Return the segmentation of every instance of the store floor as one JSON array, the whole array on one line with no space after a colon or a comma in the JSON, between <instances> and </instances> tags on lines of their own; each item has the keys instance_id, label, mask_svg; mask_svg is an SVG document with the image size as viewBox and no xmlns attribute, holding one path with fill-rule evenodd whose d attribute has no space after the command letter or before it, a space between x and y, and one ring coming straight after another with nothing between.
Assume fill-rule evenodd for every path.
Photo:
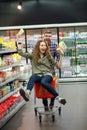
<instances>
[{"instance_id":1,"label":"store floor","mask_svg":"<svg viewBox=\"0 0 87 130\"><path fill-rule=\"evenodd\" d=\"M55 117L56 118L54 124L51 120L51 117L49 116L43 116L42 119L42 125L39 124L39 120L38 116L36 117L35 118L34 107L34 103L33 92L31 96L31 101L25 105L15 114L13 118L12 118L6 123L4 127L1 128L1 130L49 130L47 129L52 130L87 130L87 83L83 83L85 82L81 83L74 83L60 84L59 90L59 94L67 99L67 104L64 106L62 106L62 113L60 117L58 113L56 110Z\"/></svg>"}]
</instances>

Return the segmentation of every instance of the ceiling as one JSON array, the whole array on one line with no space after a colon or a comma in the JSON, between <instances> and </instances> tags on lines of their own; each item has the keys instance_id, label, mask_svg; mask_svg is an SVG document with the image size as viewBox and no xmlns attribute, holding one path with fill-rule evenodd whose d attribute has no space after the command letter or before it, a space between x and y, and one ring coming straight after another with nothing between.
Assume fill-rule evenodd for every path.
<instances>
[{"instance_id":1,"label":"ceiling","mask_svg":"<svg viewBox=\"0 0 87 130\"><path fill-rule=\"evenodd\" d=\"M20 0L0 0L0 2L11 2L18 1ZM30 1L28 0L21 0L24 1Z\"/></svg>"},{"instance_id":2,"label":"ceiling","mask_svg":"<svg viewBox=\"0 0 87 130\"><path fill-rule=\"evenodd\" d=\"M23 10L21 11L17 10L16 6L20 0L0 0L0 26L7 26L24 25L29 25L44 24L61 23L70 23L83 22L87 22L87 0L22 0L23 4Z\"/></svg>"}]
</instances>

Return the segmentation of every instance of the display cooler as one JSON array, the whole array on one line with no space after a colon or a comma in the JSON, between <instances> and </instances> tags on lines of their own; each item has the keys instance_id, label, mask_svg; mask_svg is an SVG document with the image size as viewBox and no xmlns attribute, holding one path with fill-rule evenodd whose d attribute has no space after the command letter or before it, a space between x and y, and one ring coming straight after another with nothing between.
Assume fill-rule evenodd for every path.
<instances>
[{"instance_id":1,"label":"display cooler","mask_svg":"<svg viewBox=\"0 0 87 130\"><path fill-rule=\"evenodd\" d=\"M1 41L0 47L1 45L0 51L2 47L2 40L3 38L3 42L8 42L8 44L9 44L9 41L17 43L18 42L22 42L24 46L24 51L27 52L31 50L35 45L37 41L37 40L42 38L44 33L46 30L50 30L52 33L52 40L58 43L62 41L66 43L67 49L62 58L62 67L60 71L59 72L59 80L62 81L75 81L80 80L78 81L83 81L87 80L87 23L85 22L83 23L76 23L58 24L34 25L19 26L5 27L1 27L0 30L0 43ZM22 57L23 64L24 62L28 64L30 63L30 60L24 60ZM7 47L10 48L10 45Z\"/></svg>"}]
</instances>

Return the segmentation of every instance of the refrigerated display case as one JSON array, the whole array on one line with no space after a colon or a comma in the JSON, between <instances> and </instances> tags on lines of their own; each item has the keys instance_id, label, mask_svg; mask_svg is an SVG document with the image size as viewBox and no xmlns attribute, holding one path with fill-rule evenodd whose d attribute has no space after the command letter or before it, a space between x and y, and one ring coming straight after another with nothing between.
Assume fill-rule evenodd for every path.
<instances>
[{"instance_id":1,"label":"refrigerated display case","mask_svg":"<svg viewBox=\"0 0 87 130\"><path fill-rule=\"evenodd\" d=\"M85 79L87 79L86 76L87 78L87 23L72 23L70 24L60 24L36 25L16 26L18 27L7 27L9 28L2 27L0 32L1 32L5 31L6 29L6 33L4 36L3 33L2 34L4 38L7 33L10 37L10 39L13 39L17 41L18 42L22 42L24 44L25 52L27 52L31 49L29 48L33 48L38 39L42 38L44 33L46 30L50 30L52 33L52 40L57 42L59 44L60 41L64 41L67 47L67 49L62 58L62 68L59 72L61 80L62 79L66 79L71 78L69 80L80 78ZM15 36L20 29L23 29L24 31L23 35L19 38L17 39ZM28 60L27 63L30 63L30 60Z\"/></svg>"},{"instance_id":2,"label":"refrigerated display case","mask_svg":"<svg viewBox=\"0 0 87 130\"><path fill-rule=\"evenodd\" d=\"M78 77L86 77L87 75L87 29L86 25L85 27L67 27L59 28L59 33L61 33L59 34L63 33L62 37L61 35L59 35L60 42L61 40L64 41L67 46L67 50L64 54L63 58L62 62L63 60L63 65L61 71L61 77L71 77L71 78L75 77L73 78Z\"/></svg>"}]
</instances>

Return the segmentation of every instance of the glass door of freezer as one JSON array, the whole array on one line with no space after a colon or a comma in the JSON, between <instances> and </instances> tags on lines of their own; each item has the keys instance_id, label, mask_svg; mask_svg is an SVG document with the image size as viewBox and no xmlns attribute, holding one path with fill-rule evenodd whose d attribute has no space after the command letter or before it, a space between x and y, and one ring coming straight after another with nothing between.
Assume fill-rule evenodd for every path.
<instances>
[{"instance_id":1,"label":"glass door of freezer","mask_svg":"<svg viewBox=\"0 0 87 130\"><path fill-rule=\"evenodd\" d=\"M62 62L61 77L83 77L87 76L87 27L67 27L69 28L65 27L67 28L59 28L59 41L64 41L67 46L67 49L63 56Z\"/></svg>"},{"instance_id":2,"label":"glass door of freezer","mask_svg":"<svg viewBox=\"0 0 87 130\"><path fill-rule=\"evenodd\" d=\"M75 30L75 32L78 32L78 37L76 39L76 45L77 59L78 62L77 63L76 69L77 75L77 77L84 77L82 76L86 77L87 75L87 27L76 27Z\"/></svg>"}]
</instances>

